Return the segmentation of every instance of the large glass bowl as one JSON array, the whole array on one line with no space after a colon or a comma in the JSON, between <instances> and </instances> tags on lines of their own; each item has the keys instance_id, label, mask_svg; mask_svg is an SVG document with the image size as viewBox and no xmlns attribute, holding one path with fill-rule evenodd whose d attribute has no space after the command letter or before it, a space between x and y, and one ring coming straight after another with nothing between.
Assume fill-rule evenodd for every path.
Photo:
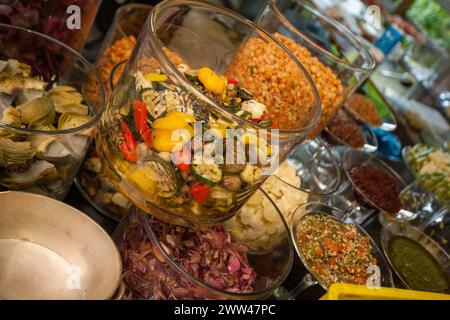
<instances>
[{"instance_id":1,"label":"large glass bowl","mask_svg":"<svg viewBox=\"0 0 450 320\"><path fill-rule=\"evenodd\" d=\"M278 163L284 160L294 145L300 143L317 124L320 114L319 98L313 82L301 64L273 37L249 21L231 11L200 2L190 1L165 1L155 6L151 12L122 75L114 90L105 113L100 123L97 138L97 151L117 187L140 208L162 220L175 224L188 225L211 225L231 218L268 176L274 172ZM230 79L236 76L236 65L243 63L243 52L257 45L271 50L272 54L263 51L259 53L273 63L253 68L254 75L252 79L238 79L241 86L247 89L263 85L274 94L274 98L285 99L289 102L283 116L278 117L280 111L273 106L267 105L268 116L273 120L278 129L268 129L236 115L220 101L221 97L208 95L195 86L195 76L185 74L179 70L187 68L197 69L207 67L219 75L225 75ZM134 132L127 126L133 126L136 102L140 106L144 103L146 110L141 117L147 118L148 131L143 130L148 136L151 131L152 140L141 141L143 134ZM270 82L267 78L267 69L289 74L289 81L282 90L278 82ZM210 147L214 140L214 152L225 146L223 155L212 159L193 155L199 150ZM199 179L200 173L194 165L213 172L214 179ZM269 159L260 158L256 161L251 160L251 153L255 154L255 150L270 154ZM172 156L181 157L187 166L183 170L176 166ZM224 187L224 176L238 184L239 188ZM178 120L167 120L167 112L176 109ZM172 138L171 134L183 130L183 142ZM215 139L202 139L204 126ZM166 124L153 127L154 122L161 119ZM158 147L156 141L167 143L167 148ZM255 93L253 98L259 102L261 97ZM237 133L237 137L230 136L230 130ZM142 81L145 74L148 79L163 79Z\"/></svg>"},{"instance_id":2,"label":"large glass bowl","mask_svg":"<svg viewBox=\"0 0 450 320\"><path fill-rule=\"evenodd\" d=\"M2 139L0 146L0 154L9 160L0 162L0 190L22 190L41 194L61 200L65 197L82 162L93 137L96 125L105 107L105 91L104 86L95 68L84 58L75 51L66 45L45 35L23 28L0 24L0 60L15 59L31 66L33 75L39 75L47 82L54 84L72 86L81 94L90 120L81 125L75 125L63 130L37 130L33 128L11 125L0 119L0 128ZM94 81L97 89L86 95L86 81L89 77ZM23 158L18 155L19 145L30 147L29 157ZM31 56L27 53L30 47L37 48L36 55ZM14 96L1 92L1 98L13 99ZM24 89L20 92L25 95L30 93ZM1 113L8 107L2 104Z\"/></svg>"},{"instance_id":3,"label":"large glass bowl","mask_svg":"<svg viewBox=\"0 0 450 320\"><path fill-rule=\"evenodd\" d=\"M174 259L168 253L170 249L168 244L159 240L154 230L155 223L161 223L138 209L129 213L128 217L121 222L114 235L122 255L124 273L123 278L133 299L220 299L234 300L243 299L268 299L276 289L283 283L290 271L294 256L294 250L287 226L281 213L267 194L263 192L265 198L269 201L268 209L274 211L274 223L282 225L281 236L276 243L267 243L271 246L269 250L253 248L249 247L246 242L233 237L233 233L238 231L235 227L230 233L231 241L249 248L247 255L249 265L257 274L256 281L253 286L253 292L249 293L232 292L215 288L190 274ZM238 232L242 235L246 230ZM229 230L225 225L225 230Z\"/></svg>"},{"instance_id":4,"label":"large glass bowl","mask_svg":"<svg viewBox=\"0 0 450 320\"><path fill-rule=\"evenodd\" d=\"M255 21L260 26L270 33L275 34L302 63L311 75L319 91L322 104L322 113L320 123L311 134L311 138L317 136L342 106L347 97L363 83L375 67L375 60L361 39L350 31L343 25L337 21L328 17L319 11L309 7L300 1L296 0L269 0Z\"/></svg>"},{"instance_id":5,"label":"large glass bowl","mask_svg":"<svg viewBox=\"0 0 450 320\"><path fill-rule=\"evenodd\" d=\"M141 4L131 3L122 6L116 11L113 22L101 46L96 62L96 66L106 87L107 95L109 96L115 84L118 80L132 51L133 47L150 11L152 6ZM130 207L131 203L124 195L117 191L110 179L103 170L101 163L95 150L95 143L93 143L81 168L75 180L75 182L81 194L99 211L113 220L120 221L126 214ZM90 89L95 91L95 79L91 79L89 83Z\"/></svg>"},{"instance_id":6,"label":"large glass bowl","mask_svg":"<svg viewBox=\"0 0 450 320\"><path fill-rule=\"evenodd\" d=\"M360 226L351 221L341 220L346 218L346 213L340 210L318 202L312 202L299 207L294 214L293 222L291 228L291 234L295 248L300 259L309 272L291 293L294 297L310 286L316 284L320 284L326 291L327 287L323 280L312 270L310 265L305 258L304 252L301 249L297 241L297 228L300 221L307 215L315 214L326 215L344 223L350 223L354 224L358 232L363 236L368 238L372 249L372 254L377 260L378 271L377 275L378 279L376 279L379 285L383 287L393 287L393 282L392 275L387 261L375 242L365 230Z\"/></svg>"}]
</instances>

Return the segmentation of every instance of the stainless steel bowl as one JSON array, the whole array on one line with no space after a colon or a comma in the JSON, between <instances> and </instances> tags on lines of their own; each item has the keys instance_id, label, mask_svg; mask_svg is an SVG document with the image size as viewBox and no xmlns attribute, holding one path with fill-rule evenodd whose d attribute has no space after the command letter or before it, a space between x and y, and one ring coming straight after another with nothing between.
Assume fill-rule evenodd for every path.
<instances>
[{"instance_id":1,"label":"stainless steel bowl","mask_svg":"<svg viewBox=\"0 0 450 320\"><path fill-rule=\"evenodd\" d=\"M120 281L121 275L121 260L120 255L113 241L105 231L92 220L81 212L61 202L39 195L21 192L1 192L0 197L0 299L108 299L112 297Z\"/></svg>"},{"instance_id":2,"label":"stainless steel bowl","mask_svg":"<svg viewBox=\"0 0 450 320\"><path fill-rule=\"evenodd\" d=\"M295 296L302 291L312 285L316 284L320 284L323 289L327 290L327 286L323 280L313 271L298 243L297 230L300 221L309 215L316 214L328 216L340 222L354 224L360 235L368 238L372 249L371 253L376 259L379 273L376 276L380 286L385 287L393 287L393 280L391 271L387 262L382 252L378 247L376 243L368 233L359 225L351 221L349 222L345 219L346 214L338 209L318 202L312 202L300 206L295 210L293 219L290 230L294 246L301 261L309 273L304 278L300 284L293 290L292 295Z\"/></svg>"}]
</instances>

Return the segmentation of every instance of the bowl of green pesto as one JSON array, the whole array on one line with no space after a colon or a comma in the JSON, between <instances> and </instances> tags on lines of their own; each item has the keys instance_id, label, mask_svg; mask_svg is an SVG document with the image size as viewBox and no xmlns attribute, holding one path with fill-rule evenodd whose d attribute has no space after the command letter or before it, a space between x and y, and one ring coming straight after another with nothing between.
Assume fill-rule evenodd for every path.
<instances>
[{"instance_id":1,"label":"bowl of green pesto","mask_svg":"<svg viewBox=\"0 0 450 320\"><path fill-rule=\"evenodd\" d=\"M403 283L405 287L413 290L444 293L450 293L450 255L434 241L419 229L403 222L393 221L384 226L381 232L381 241L383 250L390 264Z\"/></svg>"}]
</instances>

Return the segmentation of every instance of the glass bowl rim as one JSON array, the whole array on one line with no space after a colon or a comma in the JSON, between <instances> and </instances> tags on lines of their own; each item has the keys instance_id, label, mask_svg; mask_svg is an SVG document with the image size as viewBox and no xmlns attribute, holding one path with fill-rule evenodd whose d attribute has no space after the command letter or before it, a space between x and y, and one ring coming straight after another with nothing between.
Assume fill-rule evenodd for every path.
<instances>
[{"instance_id":1,"label":"glass bowl rim","mask_svg":"<svg viewBox=\"0 0 450 320\"><path fill-rule=\"evenodd\" d=\"M125 37L129 36L122 28L119 22L122 15L123 14L128 13L130 10L135 9L141 9L152 10L154 6L148 4L140 3L126 3L118 8L116 11L112 25L116 23L118 24L118 28L117 29L119 32L121 37Z\"/></svg>"},{"instance_id":2,"label":"glass bowl rim","mask_svg":"<svg viewBox=\"0 0 450 320\"><path fill-rule=\"evenodd\" d=\"M391 288L394 284L393 280L392 273L390 269L390 265L386 258L383 251L379 247L375 241L365 229L360 225L353 221L351 222L345 222L341 220L333 215L325 212L321 210L314 210L314 212L308 212L301 217L296 222L296 215L298 215L298 210L303 210L308 211L304 208L311 206L316 206L325 207L333 211L341 213L345 216L345 213L341 210L329 205L319 202L313 201L301 205L296 208L293 214L292 221L290 228L291 237L294 245L295 250L301 262L308 272L316 279L319 284L323 289L327 290L327 286L323 282L320 277L317 276L316 272L312 271L303 255L302 250L300 249L296 240L296 229L298 224L305 216L315 214L323 215L328 216L341 223L355 225L356 228L359 234L368 238L372 248L371 255L375 251L377 251L379 256L382 260L384 265L388 268L381 273L386 276L386 280ZM377 263L378 266L378 260Z\"/></svg>"},{"instance_id":3,"label":"glass bowl rim","mask_svg":"<svg viewBox=\"0 0 450 320\"><path fill-rule=\"evenodd\" d=\"M67 45L49 36L32 30L8 24L0 23L0 30L3 28L15 30L31 34L39 38L42 38L49 42L57 45L67 51L78 60L82 62L89 72L91 72L97 79L100 85L100 93L102 96L102 100L100 110L96 112L92 119L84 124L78 127L61 130L53 130L51 131L19 128L0 122L0 127L10 131L25 134L50 135L61 135L78 133L94 127L102 115L106 107L106 89L98 71L89 61L76 51Z\"/></svg>"},{"instance_id":4,"label":"glass bowl rim","mask_svg":"<svg viewBox=\"0 0 450 320\"><path fill-rule=\"evenodd\" d=\"M348 28L338 21L327 16L321 12L307 5L295 0L293 2L297 5L303 8L327 22L330 25L341 32L346 38L351 40L352 45L357 49L364 51L364 59L368 66L363 66L348 62L338 57L329 51L319 46L313 42L289 22L277 7L276 0L269 0L268 4L274 11L280 20L294 33L306 41L320 52L347 68L365 72L371 72L377 64L375 58L359 36L350 31Z\"/></svg>"},{"instance_id":5,"label":"glass bowl rim","mask_svg":"<svg viewBox=\"0 0 450 320\"><path fill-rule=\"evenodd\" d=\"M312 196L328 196L333 194L340 186L342 181L341 172L338 161L333 154L329 147L319 139L314 139L320 146L324 148L325 152L330 156L333 167L336 171L337 175L336 176L336 181L333 186L327 191L323 192L319 192L303 189L299 186L296 186L286 181L275 172L272 176L288 186ZM289 161L290 157L287 157L285 161ZM261 187L264 187L264 181ZM280 163L280 167L281 165L283 163ZM300 147L302 146L297 146Z\"/></svg>"},{"instance_id":6,"label":"glass bowl rim","mask_svg":"<svg viewBox=\"0 0 450 320\"><path fill-rule=\"evenodd\" d=\"M155 244L157 248L161 253L168 264L190 281L201 287L218 294L238 298L243 298L243 299L257 296L268 297L275 290L282 285L290 273L294 259L294 244L291 237L288 224L287 224L281 211L272 198L262 189L258 188L256 192L261 191L275 209L284 226L286 240L289 251L288 266L279 280L273 283L266 289L262 291L254 291L250 293L237 293L215 288L194 277L175 262L166 251L157 238L149 222L149 214L142 212L138 212L143 218L144 227L147 235Z\"/></svg>"},{"instance_id":7,"label":"glass bowl rim","mask_svg":"<svg viewBox=\"0 0 450 320\"><path fill-rule=\"evenodd\" d=\"M280 135L286 134L301 135L306 135L312 131L319 122L321 114L321 104L319 92L311 76L307 70L299 60L278 40L272 35L248 19L229 9L219 6L215 6L204 2L181 0L167 0L156 5L151 11L146 24L149 31L150 40L150 45L159 61L163 70L171 74L185 87L199 99L217 111L225 114L238 123L243 123L247 126L255 130L266 129L238 116L226 109L220 106L193 86L185 77L172 63L159 43L156 27L157 18L162 10L183 5L194 6L203 10L207 10L211 12L215 12L235 20L244 25L248 28L258 33L259 36L274 44L286 54L299 68L311 88L314 98L314 114L307 124L300 128L292 129L277 129ZM271 130L273 136L276 130Z\"/></svg>"}]
</instances>

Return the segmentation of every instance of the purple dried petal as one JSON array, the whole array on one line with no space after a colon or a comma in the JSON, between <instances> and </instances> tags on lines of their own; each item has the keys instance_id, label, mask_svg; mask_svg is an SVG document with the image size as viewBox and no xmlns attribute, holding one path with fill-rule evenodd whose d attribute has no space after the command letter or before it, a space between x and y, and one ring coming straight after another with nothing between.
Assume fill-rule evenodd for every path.
<instances>
[{"instance_id":1,"label":"purple dried petal","mask_svg":"<svg viewBox=\"0 0 450 320\"><path fill-rule=\"evenodd\" d=\"M233 256L230 260L229 264L228 265L228 270L233 273L238 271L240 267L240 264L239 259Z\"/></svg>"}]
</instances>

